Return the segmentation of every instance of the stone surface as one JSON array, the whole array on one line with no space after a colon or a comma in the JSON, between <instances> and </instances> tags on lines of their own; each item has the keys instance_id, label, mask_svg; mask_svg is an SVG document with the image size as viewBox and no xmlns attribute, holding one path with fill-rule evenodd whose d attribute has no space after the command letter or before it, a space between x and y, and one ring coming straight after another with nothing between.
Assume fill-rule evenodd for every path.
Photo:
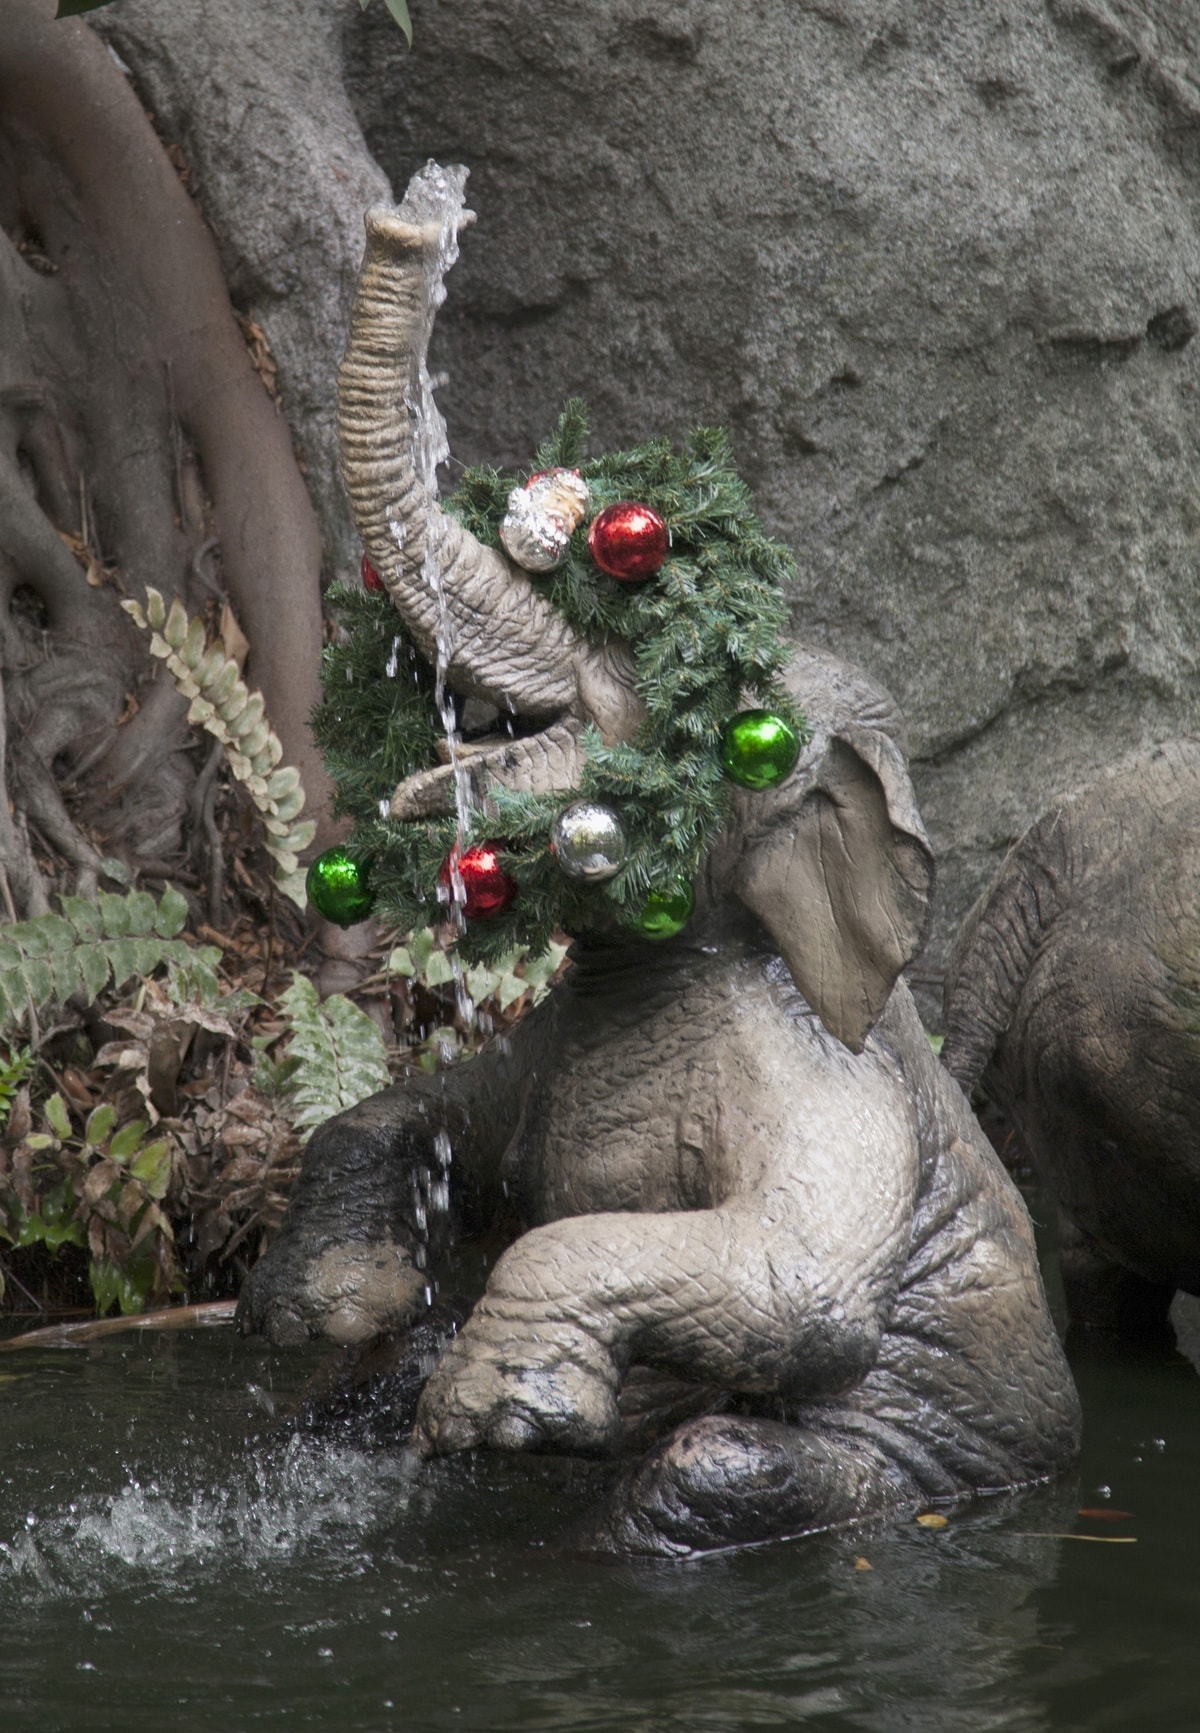
<instances>
[{"instance_id":1,"label":"stone surface","mask_svg":"<svg viewBox=\"0 0 1200 1733\"><path fill-rule=\"evenodd\" d=\"M570 390L590 401L597 440L609 446L711 420L725 422L768 524L797 550L794 620L799 633L857 660L890 685L909 717L918 793L942 868L934 963L1005 847L1058 789L1140 742L1195 725L1200 697L1195 620L1200 243L1196 202L1200 123L1200 6L1189 0L1108 8L1081 0L966 0L915 9L904 0L781 0L718 8L704 1L463 0L437 7L415 1L412 55L370 13L352 37L350 90L371 148L397 185L429 154L470 163L469 201L480 214L451 282L436 358L451 374L442 398L456 455L468 461L524 461Z\"/></svg>"},{"instance_id":2,"label":"stone surface","mask_svg":"<svg viewBox=\"0 0 1200 1733\"><path fill-rule=\"evenodd\" d=\"M238 295L268 329L328 532L342 534L329 490L330 362L358 248L360 206L383 188L356 130L397 187L430 155L471 165L470 202L480 215L452 277L432 360L451 375L441 397L458 459L525 463L570 391L590 401L597 444L614 445L712 420L726 424L769 526L797 550L796 631L859 662L890 685L909 717L918 795L942 866L932 965L1005 848L1057 790L1137 745L1196 725L1200 708L1194 602L1200 298L1200 3L1196 0L953 0L914 9L906 0L769 0L717 7L704 0L414 0L412 53L381 5L364 12L349 0L211 0L187 9L127 0L100 18L194 165ZM230 83L228 32L246 44L236 91Z\"/></svg>"}]
</instances>

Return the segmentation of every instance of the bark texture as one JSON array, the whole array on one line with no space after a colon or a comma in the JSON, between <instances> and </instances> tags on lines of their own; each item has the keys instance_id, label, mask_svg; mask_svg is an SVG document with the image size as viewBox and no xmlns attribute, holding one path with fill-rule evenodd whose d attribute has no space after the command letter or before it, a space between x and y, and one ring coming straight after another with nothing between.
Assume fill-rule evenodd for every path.
<instances>
[{"instance_id":1,"label":"bark texture","mask_svg":"<svg viewBox=\"0 0 1200 1733\"><path fill-rule=\"evenodd\" d=\"M361 551L342 492L338 468L335 384L364 237L363 215L370 206L392 196L387 177L369 153L347 91L342 35L361 10L337 0L193 0L186 8L155 0L124 0L89 19L130 68L136 88L166 136L180 147L191 168L197 200L213 230L234 305L265 329L277 364L281 404L295 436L320 524L327 572L351 575Z\"/></svg>"},{"instance_id":2,"label":"bark texture","mask_svg":"<svg viewBox=\"0 0 1200 1733\"><path fill-rule=\"evenodd\" d=\"M0 858L17 913L46 907L46 844L83 891L95 888L102 851L160 863L177 853L196 768L184 755L186 706L169 684L152 680L143 645L118 606L150 583L199 612L224 589L252 642L248 677L261 688L289 758L300 766L318 819L324 806L325 776L307 730L320 644L318 530L283 418L256 373L230 306L212 237L119 65L85 24L55 21L52 0L16 0L5 12L0 77L0 654L5 690L9 813L0 826Z\"/></svg>"}]
</instances>

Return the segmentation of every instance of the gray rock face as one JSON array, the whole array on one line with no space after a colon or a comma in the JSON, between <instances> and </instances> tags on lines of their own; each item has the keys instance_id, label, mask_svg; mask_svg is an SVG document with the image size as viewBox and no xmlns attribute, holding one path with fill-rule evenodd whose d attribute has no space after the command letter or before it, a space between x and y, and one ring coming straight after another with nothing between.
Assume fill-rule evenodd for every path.
<instances>
[{"instance_id":1,"label":"gray rock face","mask_svg":"<svg viewBox=\"0 0 1200 1733\"><path fill-rule=\"evenodd\" d=\"M1200 712L1194 604L1200 295L1200 2L1191 0L953 0L916 8L900 0L763 0L751 7L697 0L415 0L412 53L381 6L364 13L349 0L209 0L181 26L161 0L126 0L104 24L195 164L236 285L270 331L317 495L328 488L332 331L359 248L359 206L383 188L356 131L396 186L429 156L471 164L470 200L481 216L451 281L433 360L450 372L441 398L459 459L524 462L571 391L590 401L596 440L608 446L723 421L770 528L797 549L794 623L800 636L862 663L891 687L909 718L917 792L942 866L934 963L1008 844L1057 791L1135 746L1196 725ZM198 58L219 23L247 44L240 77L262 84L262 104L227 88L228 48L182 93L167 52Z\"/></svg>"}]
</instances>

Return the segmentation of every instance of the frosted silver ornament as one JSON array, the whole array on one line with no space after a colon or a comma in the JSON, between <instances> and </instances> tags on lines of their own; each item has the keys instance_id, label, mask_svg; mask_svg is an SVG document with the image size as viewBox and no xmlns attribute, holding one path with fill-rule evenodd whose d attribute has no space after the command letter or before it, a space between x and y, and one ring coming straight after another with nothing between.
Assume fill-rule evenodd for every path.
<instances>
[{"instance_id":1,"label":"frosted silver ornament","mask_svg":"<svg viewBox=\"0 0 1200 1733\"><path fill-rule=\"evenodd\" d=\"M543 572L554 570L565 561L572 535L586 513L589 499L588 486L577 469L553 468L533 475L523 486L514 487L508 496L506 514L499 531L500 540L512 559L525 570Z\"/></svg>"},{"instance_id":2,"label":"frosted silver ornament","mask_svg":"<svg viewBox=\"0 0 1200 1733\"><path fill-rule=\"evenodd\" d=\"M581 882L601 883L615 876L625 862L628 844L623 825L617 812L602 803L588 800L579 800L564 808L555 819L550 835L550 849L565 877Z\"/></svg>"}]
</instances>

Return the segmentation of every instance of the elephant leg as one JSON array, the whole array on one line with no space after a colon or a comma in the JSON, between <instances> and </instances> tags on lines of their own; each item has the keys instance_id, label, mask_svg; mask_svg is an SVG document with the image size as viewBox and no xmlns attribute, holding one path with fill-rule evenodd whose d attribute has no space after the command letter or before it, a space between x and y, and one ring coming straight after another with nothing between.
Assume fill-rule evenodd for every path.
<instances>
[{"instance_id":1,"label":"elephant leg","mask_svg":"<svg viewBox=\"0 0 1200 1733\"><path fill-rule=\"evenodd\" d=\"M819 1053L797 1049L798 1090L807 1107L801 1123L760 1154L754 1181L713 1209L648 1211L616 1210L567 1217L532 1228L509 1248L492 1270L484 1296L427 1386L417 1416L417 1444L428 1455L478 1447L611 1452L621 1439L618 1393L633 1360L695 1382L751 1394L813 1400L854 1387L872 1368L880 1348L884 1313L899 1283L909 1242L920 1149L898 1073L883 1064L828 1066Z\"/></svg>"},{"instance_id":2,"label":"elephant leg","mask_svg":"<svg viewBox=\"0 0 1200 1733\"><path fill-rule=\"evenodd\" d=\"M587 1552L671 1558L797 1536L923 1502L918 1484L869 1440L766 1420L711 1414L684 1424L621 1478L601 1513L570 1537L569 1545Z\"/></svg>"},{"instance_id":3,"label":"elephant leg","mask_svg":"<svg viewBox=\"0 0 1200 1733\"><path fill-rule=\"evenodd\" d=\"M505 1050L497 1044L437 1077L414 1076L318 1127L308 1145L280 1234L250 1274L239 1300L237 1323L244 1333L261 1333L285 1347L320 1335L346 1347L406 1327L426 1314L442 1261L464 1218L482 1227L498 1206L500 1157L520 1114L523 1071L515 1038Z\"/></svg>"},{"instance_id":4,"label":"elephant leg","mask_svg":"<svg viewBox=\"0 0 1200 1733\"><path fill-rule=\"evenodd\" d=\"M1173 1340L1168 1316L1174 1295L1173 1287L1152 1283L1109 1258L1094 1240L1060 1206L1058 1216L1060 1268L1071 1324L1133 1338Z\"/></svg>"}]
</instances>

